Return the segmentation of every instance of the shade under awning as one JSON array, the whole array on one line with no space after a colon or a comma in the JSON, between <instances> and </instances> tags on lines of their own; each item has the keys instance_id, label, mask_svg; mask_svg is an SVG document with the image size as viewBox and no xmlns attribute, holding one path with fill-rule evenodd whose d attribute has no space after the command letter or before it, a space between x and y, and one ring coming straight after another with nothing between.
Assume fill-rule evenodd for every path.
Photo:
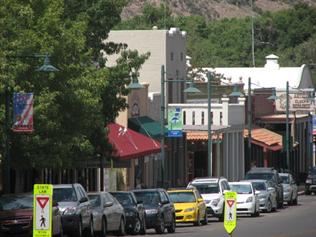
<instances>
[{"instance_id":1,"label":"shade under awning","mask_svg":"<svg viewBox=\"0 0 316 237\"><path fill-rule=\"evenodd\" d=\"M158 122L147 116L140 116L142 117L137 117L129 118L128 121L128 127L146 136L156 139L160 139L161 135L161 124ZM165 133L167 132L165 129Z\"/></svg>"},{"instance_id":2,"label":"shade under awning","mask_svg":"<svg viewBox=\"0 0 316 237\"><path fill-rule=\"evenodd\" d=\"M110 143L114 146L115 150L113 155L119 158L126 159L137 158L148 155L158 153L162 150L159 142L153 139L143 135L139 133L115 123L111 123L106 126L109 130L108 138Z\"/></svg>"}]
</instances>

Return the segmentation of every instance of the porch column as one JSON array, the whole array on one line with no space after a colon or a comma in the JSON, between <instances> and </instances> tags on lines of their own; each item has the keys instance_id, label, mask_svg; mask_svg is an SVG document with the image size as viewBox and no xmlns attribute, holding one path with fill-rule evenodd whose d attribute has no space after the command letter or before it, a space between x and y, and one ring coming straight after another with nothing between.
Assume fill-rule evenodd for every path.
<instances>
[{"instance_id":1,"label":"porch column","mask_svg":"<svg viewBox=\"0 0 316 237\"><path fill-rule=\"evenodd\" d=\"M216 174L217 176L221 176L222 175L221 172L220 168L221 166L220 151L220 144L219 133L217 133L216 142Z\"/></svg>"},{"instance_id":2,"label":"porch column","mask_svg":"<svg viewBox=\"0 0 316 237\"><path fill-rule=\"evenodd\" d=\"M268 160L268 156L267 149L265 148L263 148L263 155L264 163L264 167L269 167Z\"/></svg>"}]
</instances>

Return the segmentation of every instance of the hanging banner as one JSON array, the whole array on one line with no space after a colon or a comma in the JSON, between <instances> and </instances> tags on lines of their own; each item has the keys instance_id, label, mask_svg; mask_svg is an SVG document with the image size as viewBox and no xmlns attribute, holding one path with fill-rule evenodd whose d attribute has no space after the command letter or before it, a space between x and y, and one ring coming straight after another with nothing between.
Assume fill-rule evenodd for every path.
<instances>
[{"instance_id":1,"label":"hanging banner","mask_svg":"<svg viewBox=\"0 0 316 237\"><path fill-rule=\"evenodd\" d=\"M168 111L168 137L182 137L182 130L183 126L182 117L182 111L180 107L176 107L172 108L169 108Z\"/></svg>"},{"instance_id":2,"label":"hanging banner","mask_svg":"<svg viewBox=\"0 0 316 237\"><path fill-rule=\"evenodd\" d=\"M33 132L33 101L34 103L33 97L33 93L14 93L13 98L13 105L14 109L13 114L13 125L12 130L15 132Z\"/></svg>"}]
</instances>

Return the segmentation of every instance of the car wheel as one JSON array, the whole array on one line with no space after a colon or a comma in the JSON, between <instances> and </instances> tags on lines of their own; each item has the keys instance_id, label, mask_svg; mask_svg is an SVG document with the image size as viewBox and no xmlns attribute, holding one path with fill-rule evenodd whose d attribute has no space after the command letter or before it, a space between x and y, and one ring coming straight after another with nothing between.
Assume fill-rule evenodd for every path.
<instances>
[{"instance_id":1,"label":"car wheel","mask_svg":"<svg viewBox=\"0 0 316 237\"><path fill-rule=\"evenodd\" d=\"M200 226L201 225L200 214L198 211L197 215L197 219L195 223L194 221L194 226Z\"/></svg>"},{"instance_id":2,"label":"car wheel","mask_svg":"<svg viewBox=\"0 0 316 237\"><path fill-rule=\"evenodd\" d=\"M145 235L146 233L146 222L145 218L143 218L141 227L140 232L141 235Z\"/></svg>"},{"instance_id":3,"label":"car wheel","mask_svg":"<svg viewBox=\"0 0 316 237\"><path fill-rule=\"evenodd\" d=\"M141 223L139 217L137 217L134 224L132 231L132 234L135 235L140 233L141 227Z\"/></svg>"},{"instance_id":4,"label":"car wheel","mask_svg":"<svg viewBox=\"0 0 316 237\"><path fill-rule=\"evenodd\" d=\"M170 224L167 228L168 233L175 233L176 223L175 218L173 217Z\"/></svg>"},{"instance_id":5,"label":"car wheel","mask_svg":"<svg viewBox=\"0 0 316 237\"><path fill-rule=\"evenodd\" d=\"M208 224L208 220L207 213L205 210L205 213L204 218L202 222L203 225L207 225Z\"/></svg>"},{"instance_id":6,"label":"car wheel","mask_svg":"<svg viewBox=\"0 0 316 237\"><path fill-rule=\"evenodd\" d=\"M165 229L165 227L164 218L161 216L160 216L157 222L157 226L155 228L156 233L159 234L163 234Z\"/></svg>"},{"instance_id":7,"label":"car wheel","mask_svg":"<svg viewBox=\"0 0 316 237\"><path fill-rule=\"evenodd\" d=\"M122 217L120 221L120 224L119 229L120 230L116 231L116 235L118 236L122 236L125 235L125 223L123 217Z\"/></svg>"},{"instance_id":8,"label":"car wheel","mask_svg":"<svg viewBox=\"0 0 316 237\"><path fill-rule=\"evenodd\" d=\"M269 199L267 203L266 210L269 214L272 210L272 203L270 199Z\"/></svg>"},{"instance_id":9,"label":"car wheel","mask_svg":"<svg viewBox=\"0 0 316 237\"><path fill-rule=\"evenodd\" d=\"M293 205L297 205L298 203L298 197L296 195L296 197L293 201Z\"/></svg>"},{"instance_id":10,"label":"car wheel","mask_svg":"<svg viewBox=\"0 0 316 237\"><path fill-rule=\"evenodd\" d=\"M73 236L76 237L82 237L83 233L82 234L83 230L82 223L80 219L77 224L77 226L75 230L74 231Z\"/></svg>"},{"instance_id":11,"label":"car wheel","mask_svg":"<svg viewBox=\"0 0 316 237\"><path fill-rule=\"evenodd\" d=\"M305 190L305 195L310 195L312 193L308 190Z\"/></svg>"},{"instance_id":12,"label":"car wheel","mask_svg":"<svg viewBox=\"0 0 316 237\"><path fill-rule=\"evenodd\" d=\"M100 237L106 237L107 231L107 227L105 218L102 218L102 225L100 235Z\"/></svg>"}]
</instances>

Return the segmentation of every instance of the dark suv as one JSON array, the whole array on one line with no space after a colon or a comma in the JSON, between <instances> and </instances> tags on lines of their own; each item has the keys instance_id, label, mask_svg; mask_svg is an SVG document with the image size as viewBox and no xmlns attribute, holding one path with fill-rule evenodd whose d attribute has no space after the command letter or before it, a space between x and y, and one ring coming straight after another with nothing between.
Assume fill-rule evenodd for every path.
<instances>
[{"instance_id":1,"label":"dark suv","mask_svg":"<svg viewBox=\"0 0 316 237\"><path fill-rule=\"evenodd\" d=\"M94 235L93 221L92 206L90 202L86 192L80 184L76 183L74 184L59 184L53 186L53 200L59 203L58 204L61 215L63 230L67 235L78 237L82 237L84 229L89 237L93 237Z\"/></svg>"},{"instance_id":2,"label":"dark suv","mask_svg":"<svg viewBox=\"0 0 316 237\"><path fill-rule=\"evenodd\" d=\"M133 190L138 202L142 202L145 209L146 219L146 229L154 228L157 234L163 234L166 228L169 233L174 233L176 225L175 213L175 209L173 204L170 200L168 193L163 189L141 189L137 190Z\"/></svg>"},{"instance_id":3,"label":"dark suv","mask_svg":"<svg viewBox=\"0 0 316 237\"><path fill-rule=\"evenodd\" d=\"M311 168L310 167L308 175L305 182L305 194L310 196L311 192L316 192L316 166L315 166Z\"/></svg>"},{"instance_id":4,"label":"dark suv","mask_svg":"<svg viewBox=\"0 0 316 237\"><path fill-rule=\"evenodd\" d=\"M276 191L277 197L278 208L283 208L283 204L284 200L283 195L283 190L282 181L279 176L279 174L277 170L271 167L263 168L259 167L261 168L255 167L257 168L253 168L249 171L247 173L245 177L246 180L260 179L270 181L272 185L272 187L274 187Z\"/></svg>"}]
</instances>

